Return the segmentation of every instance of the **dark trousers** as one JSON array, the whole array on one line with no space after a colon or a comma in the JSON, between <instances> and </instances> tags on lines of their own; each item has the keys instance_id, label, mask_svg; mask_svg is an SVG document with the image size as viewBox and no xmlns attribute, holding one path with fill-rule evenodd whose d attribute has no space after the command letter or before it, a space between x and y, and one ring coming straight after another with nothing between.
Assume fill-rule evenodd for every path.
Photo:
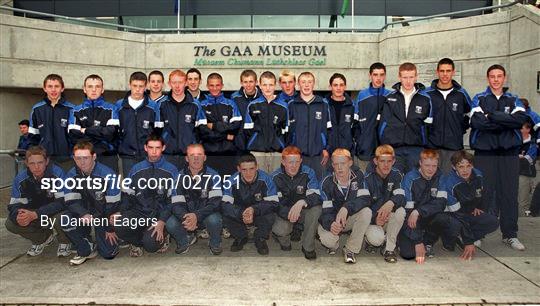
<instances>
[{"instance_id":1,"label":"dark trousers","mask_svg":"<svg viewBox=\"0 0 540 306\"><path fill-rule=\"evenodd\" d=\"M327 167L331 165L331 160L330 158L325 166L321 166L321 161L323 157L322 153L318 156L302 156L302 163L307 166L314 170L315 173L318 180L321 181L327 174Z\"/></svg>"},{"instance_id":2,"label":"dark trousers","mask_svg":"<svg viewBox=\"0 0 540 306\"><path fill-rule=\"evenodd\" d=\"M227 175L231 175L237 171L237 160L238 156L237 156L236 152L231 151L227 152L221 152L219 153L207 152L207 159L206 164L210 167L217 171L221 176Z\"/></svg>"},{"instance_id":3,"label":"dark trousers","mask_svg":"<svg viewBox=\"0 0 540 306\"><path fill-rule=\"evenodd\" d=\"M531 215L536 217L540 216L540 183L538 183L535 188L530 205L530 207Z\"/></svg>"},{"instance_id":4,"label":"dark trousers","mask_svg":"<svg viewBox=\"0 0 540 306\"><path fill-rule=\"evenodd\" d=\"M118 165L118 157L115 153L114 155L97 155L97 161L112 169L114 173L118 173L119 168Z\"/></svg>"},{"instance_id":5,"label":"dark trousers","mask_svg":"<svg viewBox=\"0 0 540 306\"><path fill-rule=\"evenodd\" d=\"M92 251L91 245L93 240L91 236L92 226L73 226L70 224L62 224L62 227L66 235L75 247L79 256L88 256ZM105 239L105 234L108 227L104 226L94 226L95 236L98 252L104 259L113 259L118 253L119 249L116 243L112 244ZM65 213L65 215L69 217L70 220L77 217L74 213Z\"/></svg>"},{"instance_id":6,"label":"dark trousers","mask_svg":"<svg viewBox=\"0 0 540 306\"><path fill-rule=\"evenodd\" d=\"M407 260L415 259L416 255L415 252L415 248L416 244L423 243L426 237L426 231L431 223L434 219L436 215L428 218L419 218L416 225L416 228L410 228L407 223L410 212L408 212L405 218L405 222L402 227L398 235L397 241L397 245L399 248L400 256Z\"/></svg>"},{"instance_id":7,"label":"dark trousers","mask_svg":"<svg viewBox=\"0 0 540 306\"><path fill-rule=\"evenodd\" d=\"M215 248L221 246L222 220L221 214L216 212L210 215L203 220L198 220L198 229L202 229L206 228L209 234L209 242L210 246ZM173 215L167 221L166 226L167 230L177 243L178 246L187 246L189 242L188 235L190 234L184 227L182 223L183 219L183 216L179 216Z\"/></svg>"},{"instance_id":8,"label":"dark trousers","mask_svg":"<svg viewBox=\"0 0 540 306\"><path fill-rule=\"evenodd\" d=\"M42 227L40 223L40 218L36 219L26 226L21 226L15 221L13 221L9 218L7 218L5 224L7 230L12 233L20 236L31 241L33 245L38 245L44 243L53 232L54 231L46 227ZM54 227L58 234L57 238L59 243L64 244L70 243L69 242L63 231L60 226L60 220L59 214L55 216L56 220Z\"/></svg>"},{"instance_id":9,"label":"dark trousers","mask_svg":"<svg viewBox=\"0 0 540 306\"><path fill-rule=\"evenodd\" d=\"M483 196L487 197L486 202L488 203L487 212L499 217L501 230L503 238L513 238L517 237L518 227L518 198L519 176L519 160L516 152L510 151L497 153L480 151L475 151L475 167L479 169L483 174L484 180L484 191Z\"/></svg>"},{"instance_id":10,"label":"dark trousers","mask_svg":"<svg viewBox=\"0 0 540 306\"><path fill-rule=\"evenodd\" d=\"M120 239L121 239L128 243L138 247L143 247L144 250L151 253L157 252L163 246L163 242L156 241L155 234L152 238L152 233L153 229L147 225L143 226L133 226L133 228L129 226L115 226L115 231ZM136 211L132 210L121 212L120 220L127 219L131 219L146 220L148 217ZM129 222L118 221L117 224L129 224ZM164 237L167 233L164 229Z\"/></svg>"},{"instance_id":11,"label":"dark trousers","mask_svg":"<svg viewBox=\"0 0 540 306\"><path fill-rule=\"evenodd\" d=\"M248 229L246 224L242 221L240 209L232 206L234 205L226 204L224 206L230 209L236 210L236 213L229 212L223 214L223 219L225 227L228 228L232 236L236 239L242 239L248 237ZM275 219L275 214L271 213L264 215L258 216L254 216L253 220L253 224L256 228L254 234L254 240L264 240L268 239Z\"/></svg>"},{"instance_id":12,"label":"dark trousers","mask_svg":"<svg viewBox=\"0 0 540 306\"><path fill-rule=\"evenodd\" d=\"M163 156L165 157L168 162L172 164L180 171L185 167L186 162L185 157L187 156L180 154L171 155L169 154L164 154Z\"/></svg>"},{"instance_id":13,"label":"dark trousers","mask_svg":"<svg viewBox=\"0 0 540 306\"><path fill-rule=\"evenodd\" d=\"M122 162L122 176L123 178L127 178L132 167L136 164L140 162L146 158L141 156L140 157L132 156L120 156L120 158Z\"/></svg>"},{"instance_id":14,"label":"dark trousers","mask_svg":"<svg viewBox=\"0 0 540 306\"><path fill-rule=\"evenodd\" d=\"M424 243L429 245L433 245L438 239L440 237L445 248L450 250L454 249L458 236L462 229L462 225L460 221L455 217L453 213L447 212L443 212L435 215L427 227L424 237Z\"/></svg>"},{"instance_id":15,"label":"dark trousers","mask_svg":"<svg viewBox=\"0 0 540 306\"><path fill-rule=\"evenodd\" d=\"M395 148L396 162L394 167L398 169L401 173L405 174L413 169L418 167L419 157L420 157L420 153L423 149L422 147L412 146L404 146Z\"/></svg>"}]
</instances>

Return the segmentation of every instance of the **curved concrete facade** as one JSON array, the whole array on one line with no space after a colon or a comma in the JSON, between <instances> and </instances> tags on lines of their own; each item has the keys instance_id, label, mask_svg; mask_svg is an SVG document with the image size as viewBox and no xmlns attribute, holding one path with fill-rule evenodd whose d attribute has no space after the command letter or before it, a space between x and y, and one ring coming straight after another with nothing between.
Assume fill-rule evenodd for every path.
<instances>
[{"instance_id":1,"label":"curved concrete facade","mask_svg":"<svg viewBox=\"0 0 540 306\"><path fill-rule=\"evenodd\" d=\"M32 106L38 98L42 80L49 72L63 75L72 102L80 103L82 96L80 92L82 79L91 72L102 75L110 98L116 98L126 89L129 75L136 70L149 71L158 69L166 73L176 68L198 67L204 75L216 71L224 75L225 91L239 88L239 74L243 69L252 68L259 73L267 69L277 73L285 67L297 72L312 71L317 79L317 90L327 90L327 80L333 72L342 72L348 79L348 89L356 91L367 85L369 64L379 60L388 66L387 81L388 87L397 80L397 68L401 62L409 61L419 64L420 81L427 85L433 77L437 61L444 56L456 60L458 74L456 79L462 83L472 96L486 87L485 72L488 66L498 62L506 67L509 75L508 85L513 93L528 98L534 108L540 110L539 93L537 89L537 73L540 69L540 11L534 7L518 5L509 10L497 13L453 20L435 21L419 25L387 30L382 33L255 33L182 34L139 34L23 18L0 14L0 149L14 148L17 142L17 121L27 117Z\"/></svg>"}]
</instances>

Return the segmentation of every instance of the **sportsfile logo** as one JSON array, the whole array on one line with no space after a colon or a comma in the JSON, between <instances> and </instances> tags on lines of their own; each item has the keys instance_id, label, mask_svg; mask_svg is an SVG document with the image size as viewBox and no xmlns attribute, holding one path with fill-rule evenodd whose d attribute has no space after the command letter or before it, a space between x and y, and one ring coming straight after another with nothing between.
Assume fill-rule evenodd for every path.
<instances>
[{"instance_id":1,"label":"sportsfile logo","mask_svg":"<svg viewBox=\"0 0 540 306\"><path fill-rule=\"evenodd\" d=\"M108 189L112 188L124 190L137 188L138 190L153 189L157 190L182 188L185 190L209 190L207 189L217 190L234 188L239 186L239 176L224 175L223 177L218 175L197 175L193 176L185 175L179 175L175 178L141 178L137 179L134 186L132 178L123 178L122 175L108 174L104 177L95 177L53 178L43 178L41 182L41 189L48 190L53 193L64 190L99 190L105 193Z\"/></svg>"}]
</instances>

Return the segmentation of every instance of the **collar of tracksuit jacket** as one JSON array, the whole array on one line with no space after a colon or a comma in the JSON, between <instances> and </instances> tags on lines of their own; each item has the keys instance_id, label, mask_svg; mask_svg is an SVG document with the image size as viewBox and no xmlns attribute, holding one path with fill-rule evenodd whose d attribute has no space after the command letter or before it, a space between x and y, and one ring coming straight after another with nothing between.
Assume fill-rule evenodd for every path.
<instances>
[{"instance_id":1,"label":"collar of tracksuit jacket","mask_svg":"<svg viewBox=\"0 0 540 306\"><path fill-rule=\"evenodd\" d=\"M421 83L415 83L414 86L416 91L414 95L418 94L421 91L425 89L425 86ZM400 90L401 88L401 82L400 82L393 84L392 88L395 89L396 93L403 95Z\"/></svg>"},{"instance_id":2,"label":"collar of tracksuit jacket","mask_svg":"<svg viewBox=\"0 0 540 306\"><path fill-rule=\"evenodd\" d=\"M107 103L104 99L103 95L102 97L101 95L100 97L94 100L92 100L87 97L86 96L82 104L82 108L86 108L97 107L102 106Z\"/></svg>"},{"instance_id":3,"label":"collar of tracksuit jacket","mask_svg":"<svg viewBox=\"0 0 540 306\"><path fill-rule=\"evenodd\" d=\"M157 161L153 162L151 162L148 158L148 156L145 160L148 166L150 166L154 168L157 168L162 169L164 165L167 161L166 160L162 155Z\"/></svg>"},{"instance_id":4,"label":"collar of tracksuit jacket","mask_svg":"<svg viewBox=\"0 0 540 306\"><path fill-rule=\"evenodd\" d=\"M174 104L172 105L183 105L188 103L192 103L196 100L195 99L191 94L187 93L184 94L184 99L181 101L177 101L173 98L172 93L172 91L171 91L164 96L167 98L160 100L163 102L168 101L172 103Z\"/></svg>"},{"instance_id":5,"label":"collar of tracksuit jacket","mask_svg":"<svg viewBox=\"0 0 540 306\"><path fill-rule=\"evenodd\" d=\"M251 96L247 95L243 87L240 87L240 89L232 94L230 99L234 99L236 97L244 97L245 99L249 99L253 100L258 98L263 95L258 85L255 88L255 94Z\"/></svg>"},{"instance_id":6,"label":"collar of tracksuit jacket","mask_svg":"<svg viewBox=\"0 0 540 306\"><path fill-rule=\"evenodd\" d=\"M360 176L363 175L359 167L358 167L354 165L350 167L349 182L349 183L356 179ZM333 183L337 186L339 187L340 186L335 173L333 169L331 171L332 179Z\"/></svg>"},{"instance_id":7,"label":"collar of tracksuit jacket","mask_svg":"<svg viewBox=\"0 0 540 306\"><path fill-rule=\"evenodd\" d=\"M278 96L278 100L279 99L285 102L288 102L294 99L298 96L298 93L296 91L290 96L285 93L286 92L281 91Z\"/></svg>"},{"instance_id":8,"label":"collar of tracksuit jacket","mask_svg":"<svg viewBox=\"0 0 540 306\"><path fill-rule=\"evenodd\" d=\"M122 107L125 108L131 108L128 98L130 97L131 93L131 91L128 91L124 97L122 103ZM143 101L139 107L136 109L140 109L145 106L149 104L149 96L145 93L143 96Z\"/></svg>"},{"instance_id":9,"label":"collar of tracksuit jacket","mask_svg":"<svg viewBox=\"0 0 540 306\"><path fill-rule=\"evenodd\" d=\"M441 89L437 87L437 85L439 81L439 79L434 79L431 83L430 88L427 89L430 90L428 89L439 90L450 90L448 89L460 90L462 87L458 82L452 79L451 81L452 83L452 88L445 89Z\"/></svg>"},{"instance_id":10,"label":"collar of tracksuit jacket","mask_svg":"<svg viewBox=\"0 0 540 306\"><path fill-rule=\"evenodd\" d=\"M181 170L181 174L184 175L188 175L192 177L194 176L206 174L208 171L208 167L206 163L205 162L202 168L198 173L194 174L192 174L189 168L189 164L186 162ZM211 179L213 179L212 177Z\"/></svg>"},{"instance_id":11,"label":"collar of tracksuit jacket","mask_svg":"<svg viewBox=\"0 0 540 306\"><path fill-rule=\"evenodd\" d=\"M342 106L351 106L353 105L352 98L346 93L344 93L345 100L343 101ZM342 102L340 101L336 101L331 98L331 93L327 95L326 94L325 98L329 104L330 105L331 105L330 102L333 101L338 102Z\"/></svg>"},{"instance_id":12,"label":"collar of tracksuit jacket","mask_svg":"<svg viewBox=\"0 0 540 306\"><path fill-rule=\"evenodd\" d=\"M64 94L61 94L61 95L56 105L69 106L67 100L65 98ZM52 107L52 103L48 97L46 95L43 99L43 100L47 105Z\"/></svg>"},{"instance_id":13,"label":"collar of tracksuit jacket","mask_svg":"<svg viewBox=\"0 0 540 306\"><path fill-rule=\"evenodd\" d=\"M320 103L324 103L328 104L321 96L317 95L314 94L314 95L311 102L309 103L308 103L302 99L301 95L299 95L295 96L294 100L293 100L289 103L296 104L302 104L311 105Z\"/></svg>"},{"instance_id":14,"label":"collar of tracksuit jacket","mask_svg":"<svg viewBox=\"0 0 540 306\"><path fill-rule=\"evenodd\" d=\"M228 99L223 95L225 94L221 93L217 96L207 95L205 100L201 101L201 105L210 105L223 104L227 104L226 102Z\"/></svg>"},{"instance_id":15,"label":"collar of tracksuit jacket","mask_svg":"<svg viewBox=\"0 0 540 306\"><path fill-rule=\"evenodd\" d=\"M371 95L375 96L379 96L384 95L386 90L384 82L381 87L377 88L373 87L372 83L370 82L369 84L368 91Z\"/></svg>"}]
</instances>

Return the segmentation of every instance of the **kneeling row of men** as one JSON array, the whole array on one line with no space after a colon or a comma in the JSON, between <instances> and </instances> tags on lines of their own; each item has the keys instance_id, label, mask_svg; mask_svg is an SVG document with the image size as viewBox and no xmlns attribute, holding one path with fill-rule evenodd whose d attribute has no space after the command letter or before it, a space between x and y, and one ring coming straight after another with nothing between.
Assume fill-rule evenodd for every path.
<instances>
[{"instance_id":1,"label":"kneeling row of men","mask_svg":"<svg viewBox=\"0 0 540 306\"><path fill-rule=\"evenodd\" d=\"M144 146L148 158L132 167L128 180L121 183L109 179L116 174L109 168L98 162L91 143L83 142L74 145L73 156L76 165L66 174L49 160L43 147L31 147L26 154L27 170L18 174L14 180L6 227L10 231L32 241L32 246L26 254L36 257L59 236L58 256L70 256L73 247L77 254L69 263L76 266L98 255L110 260L117 255L122 241L130 246L130 256L137 257L146 252L166 252L170 235L177 243L176 253L184 255L197 240L197 230L207 229L210 253L217 255L222 253L221 240L222 226L227 227L234 239L230 251L241 251L247 242L250 227L255 227L253 238L258 254L265 255L269 253L267 241L271 235L285 252L291 250L290 235L295 224L303 224L301 249L306 259L316 259L316 235L330 255L336 253L341 235L350 233L343 248L344 262L354 263L366 237L366 250L373 253L379 246L385 262L396 263L397 255L423 263L426 256L433 256L433 245L440 235L445 250L454 250L456 243L463 248L462 259L472 259L476 245L486 234L498 229L497 217L484 212L482 176L473 166L473 156L465 151L458 151L452 157L453 171L443 178L437 170L439 156L437 150L423 149L418 166L404 176L394 168L395 154L391 145L377 147L373 161L364 174L353 163L351 153L345 149L335 149L331 157L332 171L319 183L313 170L303 164L301 152L297 147L289 146L283 150L280 167L270 175L258 169L256 158L249 153L238 158L236 173L229 178L222 178L205 163L207 157L200 143L188 146L185 168L178 170L162 156L166 144L160 136L150 135ZM177 184L149 186L150 179L176 180ZM64 185L58 191L51 182L60 178ZM95 243L91 236L92 226L95 232Z\"/></svg>"}]
</instances>

